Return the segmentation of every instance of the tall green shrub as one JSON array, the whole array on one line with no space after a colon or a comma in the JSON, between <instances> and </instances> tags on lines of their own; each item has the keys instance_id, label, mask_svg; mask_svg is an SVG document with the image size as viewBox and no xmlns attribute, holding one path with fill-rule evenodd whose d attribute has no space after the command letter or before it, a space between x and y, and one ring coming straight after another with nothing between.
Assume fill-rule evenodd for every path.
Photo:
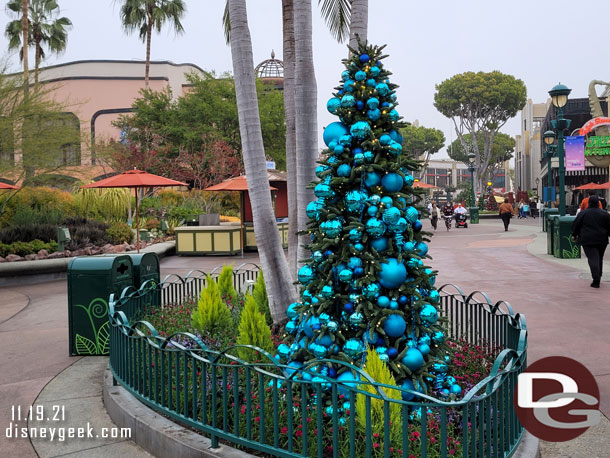
<instances>
[{"instance_id":1,"label":"tall green shrub","mask_svg":"<svg viewBox=\"0 0 610 458\"><path fill-rule=\"evenodd\" d=\"M206 335L214 337L228 330L233 324L231 313L222 299L218 285L215 280L208 275L206 280L207 284L206 288L202 289L197 308L192 315L192 325L199 330L202 335Z\"/></svg>"},{"instance_id":2,"label":"tall green shrub","mask_svg":"<svg viewBox=\"0 0 610 458\"><path fill-rule=\"evenodd\" d=\"M265 284L262 269L258 275L257 280L254 286L253 293L253 297L257 306L259 312L264 315L266 322L269 326L273 324L273 320L270 313L268 297Z\"/></svg>"},{"instance_id":3,"label":"tall green shrub","mask_svg":"<svg viewBox=\"0 0 610 458\"><path fill-rule=\"evenodd\" d=\"M235 306L237 299L237 293L234 287L233 282L233 265L225 265L222 270L218 278L218 286L220 291L221 297L226 300L230 301L231 305Z\"/></svg>"},{"instance_id":4,"label":"tall green shrub","mask_svg":"<svg viewBox=\"0 0 610 458\"><path fill-rule=\"evenodd\" d=\"M270 328L266 324L264 315L259 312L254 297L247 293L244 308L241 314L241 319L239 327L239 335L237 343L243 345L251 345L265 350L271 354L274 350ZM242 359L252 362L260 358L255 351L241 348L239 352Z\"/></svg>"}]
</instances>

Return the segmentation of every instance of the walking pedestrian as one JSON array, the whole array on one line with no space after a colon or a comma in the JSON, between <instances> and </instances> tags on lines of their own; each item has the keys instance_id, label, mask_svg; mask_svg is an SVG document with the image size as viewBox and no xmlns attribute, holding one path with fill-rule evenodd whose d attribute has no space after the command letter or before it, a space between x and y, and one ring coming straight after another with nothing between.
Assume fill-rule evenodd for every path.
<instances>
[{"instance_id":1,"label":"walking pedestrian","mask_svg":"<svg viewBox=\"0 0 610 458\"><path fill-rule=\"evenodd\" d=\"M513 214L514 210L512 206L509 202L509 198L505 198L504 203L500 204L499 213L504 225L505 231L508 231L510 220Z\"/></svg>"},{"instance_id":2,"label":"walking pedestrian","mask_svg":"<svg viewBox=\"0 0 610 458\"><path fill-rule=\"evenodd\" d=\"M437 228L438 221L440 217L440 210L437 205L436 202L432 202L430 210L430 215L429 217L431 221L431 224L436 232Z\"/></svg>"},{"instance_id":3,"label":"walking pedestrian","mask_svg":"<svg viewBox=\"0 0 610 458\"><path fill-rule=\"evenodd\" d=\"M603 269L603 259L610 235L610 215L606 211L599 208L599 200L598 196L594 195L589 197L588 204L588 208L580 212L577 216L572 225L572 239L580 243L587 257L593 281L590 286L595 288L599 288Z\"/></svg>"},{"instance_id":4,"label":"walking pedestrian","mask_svg":"<svg viewBox=\"0 0 610 458\"><path fill-rule=\"evenodd\" d=\"M520 219L524 217L524 202L525 201L521 200L518 205L518 218Z\"/></svg>"}]
</instances>

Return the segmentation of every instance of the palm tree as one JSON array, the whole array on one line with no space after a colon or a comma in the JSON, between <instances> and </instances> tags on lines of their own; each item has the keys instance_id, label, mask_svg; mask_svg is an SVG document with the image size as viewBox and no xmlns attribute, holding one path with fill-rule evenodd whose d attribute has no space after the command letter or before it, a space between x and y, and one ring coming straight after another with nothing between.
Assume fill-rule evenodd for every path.
<instances>
[{"instance_id":1,"label":"palm tree","mask_svg":"<svg viewBox=\"0 0 610 458\"><path fill-rule=\"evenodd\" d=\"M27 96L29 74L28 53L24 51L22 43L28 42L29 23L28 16L28 0L11 0L6 4L6 9L19 17L17 19L8 23L5 30L5 35L9 41L9 50L19 49L20 59L23 63L24 90Z\"/></svg>"},{"instance_id":2,"label":"palm tree","mask_svg":"<svg viewBox=\"0 0 610 458\"><path fill-rule=\"evenodd\" d=\"M249 195L251 200L254 223L254 229L266 283L272 317L275 323L285 320L285 310L288 304L295 300L296 296L288 266L282 247L271 199L260 121L254 73L251 37L249 32L245 0L229 0L229 14L231 26L230 40L243 158L248 184Z\"/></svg>"},{"instance_id":3,"label":"palm tree","mask_svg":"<svg viewBox=\"0 0 610 458\"><path fill-rule=\"evenodd\" d=\"M120 12L121 19L124 29L129 33L136 30L139 30L139 36L146 44L145 87L148 88L149 84L150 57L151 39L153 26L159 33L165 21L170 21L173 26L176 33L180 33L184 31L180 20L186 9L185 4L183 0L125 0Z\"/></svg>"},{"instance_id":4,"label":"palm tree","mask_svg":"<svg viewBox=\"0 0 610 458\"><path fill-rule=\"evenodd\" d=\"M45 57L44 44L52 53L59 53L65 50L67 42L67 30L72 24L68 18L64 17L53 19L59 12L59 6L55 0L31 0L28 7L28 46L33 46L35 50L35 83L38 83L40 63ZM23 25L22 18L9 22L6 28L6 35L9 40L9 49L20 48L20 55L22 59L27 59L27 53L24 53L22 43L22 30ZM7 5L8 10L15 12L21 12L22 0L10 0Z\"/></svg>"},{"instance_id":5,"label":"palm tree","mask_svg":"<svg viewBox=\"0 0 610 458\"><path fill-rule=\"evenodd\" d=\"M368 0L351 0L350 34L349 47L356 50L358 49L358 38L363 42L367 40L368 24Z\"/></svg>"}]
</instances>

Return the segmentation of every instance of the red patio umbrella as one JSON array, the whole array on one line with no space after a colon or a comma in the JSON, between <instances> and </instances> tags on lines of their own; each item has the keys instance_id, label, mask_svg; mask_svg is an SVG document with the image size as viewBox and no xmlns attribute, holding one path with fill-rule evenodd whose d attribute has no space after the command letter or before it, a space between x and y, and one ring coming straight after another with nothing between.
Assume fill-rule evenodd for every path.
<instances>
[{"instance_id":1,"label":"red patio umbrella","mask_svg":"<svg viewBox=\"0 0 610 458\"><path fill-rule=\"evenodd\" d=\"M9 190L13 190L20 189L16 186L12 185L2 182L0 182L0 189Z\"/></svg>"},{"instance_id":2,"label":"red patio umbrella","mask_svg":"<svg viewBox=\"0 0 610 458\"><path fill-rule=\"evenodd\" d=\"M601 189L596 186L601 186L593 182L574 188L574 190L584 190Z\"/></svg>"},{"instance_id":3,"label":"red patio umbrella","mask_svg":"<svg viewBox=\"0 0 610 458\"><path fill-rule=\"evenodd\" d=\"M81 187L86 188L134 188L136 200L136 237L137 251L139 254L139 223L138 200L138 188L155 187L188 186L188 184L138 170L134 169L119 174Z\"/></svg>"},{"instance_id":4,"label":"red patio umbrella","mask_svg":"<svg viewBox=\"0 0 610 458\"><path fill-rule=\"evenodd\" d=\"M420 181L416 180L413 184L412 187L420 188L431 189L437 188L439 187Z\"/></svg>"},{"instance_id":5,"label":"red patio umbrella","mask_svg":"<svg viewBox=\"0 0 610 458\"><path fill-rule=\"evenodd\" d=\"M240 191L240 210L241 232L241 251L243 257L244 243L245 237L244 233L245 205L245 192L248 192L247 180L245 174L240 176L228 179L216 185L203 189L203 191ZM277 191L277 188L270 185L270 191Z\"/></svg>"}]
</instances>

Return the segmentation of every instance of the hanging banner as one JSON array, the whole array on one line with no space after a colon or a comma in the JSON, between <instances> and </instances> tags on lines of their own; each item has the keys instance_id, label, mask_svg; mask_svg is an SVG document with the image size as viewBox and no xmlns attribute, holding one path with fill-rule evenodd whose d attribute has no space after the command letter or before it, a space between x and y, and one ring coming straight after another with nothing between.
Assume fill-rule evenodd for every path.
<instances>
[{"instance_id":1,"label":"hanging banner","mask_svg":"<svg viewBox=\"0 0 610 458\"><path fill-rule=\"evenodd\" d=\"M565 136L565 149L566 171L585 171L585 157L584 153L585 149L585 136Z\"/></svg>"}]
</instances>

